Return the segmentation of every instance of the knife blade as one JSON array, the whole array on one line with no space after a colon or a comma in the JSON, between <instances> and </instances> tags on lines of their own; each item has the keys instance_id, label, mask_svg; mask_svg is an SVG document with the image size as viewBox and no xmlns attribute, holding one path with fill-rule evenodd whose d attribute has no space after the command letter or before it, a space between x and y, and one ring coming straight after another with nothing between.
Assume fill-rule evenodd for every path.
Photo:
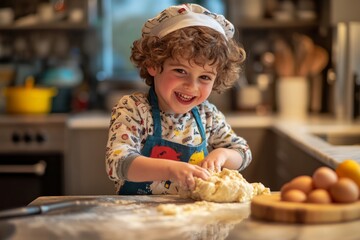
<instances>
[{"instance_id":1,"label":"knife blade","mask_svg":"<svg viewBox=\"0 0 360 240\"><path fill-rule=\"evenodd\" d=\"M50 212L56 210L74 207L79 205L81 201L75 200L77 201L70 200L72 201L65 201L46 204L29 206L21 207L14 208L0 211L0 219L7 219L17 217L21 217L39 214L42 214Z\"/></svg>"}]
</instances>

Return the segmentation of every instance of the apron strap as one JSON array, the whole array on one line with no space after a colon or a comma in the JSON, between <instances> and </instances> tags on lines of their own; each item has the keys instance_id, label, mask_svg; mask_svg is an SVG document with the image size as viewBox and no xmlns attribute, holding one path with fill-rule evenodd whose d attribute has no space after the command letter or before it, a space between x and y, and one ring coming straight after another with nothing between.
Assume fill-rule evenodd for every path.
<instances>
[{"instance_id":1,"label":"apron strap","mask_svg":"<svg viewBox=\"0 0 360 240\"><path fill-rule=\"evenodd\" d=\"M200 115L198 110L197 107L195 107L191 110L192 112L192 113L195 118L197 125L199 129L202 140L203 141L204 141L206 140L206 136L204 127L202 123Z\"/></svg>"},{"instance_id":2,"label":"apron strap","mask_svg":"<svg viewBox=\"0 0 360 240\"><path fill-rule=\"evenodd\" d=\"M156 137L160 137L161 139L161 123L160 112L158 104L158 100L154 90L154 88L152 85L149 91L149 100L152 108L154 131L154 136Z\"/></svg>"}]
</instances>

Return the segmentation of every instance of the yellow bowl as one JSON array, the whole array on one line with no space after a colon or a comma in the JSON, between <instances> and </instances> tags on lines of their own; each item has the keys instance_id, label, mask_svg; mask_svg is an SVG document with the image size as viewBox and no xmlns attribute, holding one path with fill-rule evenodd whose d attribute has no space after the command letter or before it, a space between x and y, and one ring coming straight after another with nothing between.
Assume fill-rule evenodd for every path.
<instances>
[{"instance_id":1,"label":"yellow bowl","mask_svg":"<svg viewBox=\"0 0 360 240\"><path fill-rule=\"evenodd\" d=\"M48 88L30 87L32 88L24 87L9 87L4 90L4 94L6 98L6 112L13 114L45 114L51 112L52 102L52 98L57 94L57 90L54 88Z\"/></svg>"}]
</instances>

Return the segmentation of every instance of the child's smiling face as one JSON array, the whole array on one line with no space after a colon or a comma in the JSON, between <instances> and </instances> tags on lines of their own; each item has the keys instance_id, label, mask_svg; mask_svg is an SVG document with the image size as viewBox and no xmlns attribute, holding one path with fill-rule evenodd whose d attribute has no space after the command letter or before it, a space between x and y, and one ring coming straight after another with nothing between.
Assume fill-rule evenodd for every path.
<instances>
[{"instance_id":1,"label":"child's smiling face","mask_svg":"<svg viewBox=\"0 0 360 240\"><path fill-rule=\"evenodd\" d=\"M155 91L157 95L160 109L165 112L182 114L188 112L194 107L205 101L209 96L212 90L217 74L216 65L210 65L206 64L203 66L195 64L192 60L189 64L189 60L178 58L180 59L169 59L164 62L163 69L148 68L149 74L154 77Z\"/></svg>"}]
</instances>

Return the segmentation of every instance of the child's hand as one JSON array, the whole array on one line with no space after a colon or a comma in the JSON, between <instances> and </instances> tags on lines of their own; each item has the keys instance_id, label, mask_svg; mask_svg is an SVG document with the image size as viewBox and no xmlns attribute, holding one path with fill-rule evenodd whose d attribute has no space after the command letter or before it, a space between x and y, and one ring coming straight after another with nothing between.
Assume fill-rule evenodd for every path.
<instances>
[{"instance_id":1,"label":"child's hand","mask_svg":"<svg viewBox=\"0 0 360 240\"><path fill-rule=\"evenodd\" d=\"M178 183L180 187L186 188L192 190L195 188L195 182L194 177L196 177L201 178L205 180L209 177L210 177L210 174L208 170L199 166L183 162L172 162L175 164L173 164L169 167L171 179L170 180Z\"/></svg>"},{"instance_id":2,"label":"child's hand","mask_svg":"<svg viewBox=\"0 0 360 240\"><path fill-rule=\"evenodd\" d=\"M220 172L222 168L226 161L226 155L223 151L223 149L216 149L209 153L209 154L201 163L201 167L202 167L209 170L209 171L216 172Z\"/></svg>"},{"instance_id":3,"label":"child's hand","mask_svg":"<svg viewBox=\"0 0 360 240\"><path fill-rule=\"evenodd\" d=\"M222 148L218 148L212 151L211 151L209 155L201 162L201 167L208 169L210 171L217 172L221 172L222 168L235 169L239 169L243 161L242 157L238 151L232 149Z\"/></svg>"}]
</instances>

